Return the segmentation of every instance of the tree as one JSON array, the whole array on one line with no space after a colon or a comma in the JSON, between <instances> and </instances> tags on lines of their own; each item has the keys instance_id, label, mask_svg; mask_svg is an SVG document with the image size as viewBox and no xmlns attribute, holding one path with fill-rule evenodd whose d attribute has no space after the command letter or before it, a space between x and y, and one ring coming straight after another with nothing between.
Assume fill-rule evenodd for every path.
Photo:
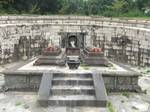
<instances>
[{"instance_id":1,"label":"tree","mask_svg":"<svg viewBox=\"0 0 150 112\"><path fill-rule=\"evenodd\" d=\"M110 9L119 14L123 13L127 11L128 3L124 0L117 0L113 2L111 7L110 5L109 7Z\"/></svg>"},{"instance_id":2,"label":"tree","mask_svg":"<svg viewBox=\"0 0 150 112\"><path fill-rule=\"evenodd\" d=\"M125 14L130 16L131 15L136 16L134 15L140 16L146 15L150 15L150 0L0 0L0 13L6 13L11 14L9 13L20 14L25 14L23 13L30 14L71 14L90 15L101 15L118 16L125 15Z\"/></svg>"}]
</instances>

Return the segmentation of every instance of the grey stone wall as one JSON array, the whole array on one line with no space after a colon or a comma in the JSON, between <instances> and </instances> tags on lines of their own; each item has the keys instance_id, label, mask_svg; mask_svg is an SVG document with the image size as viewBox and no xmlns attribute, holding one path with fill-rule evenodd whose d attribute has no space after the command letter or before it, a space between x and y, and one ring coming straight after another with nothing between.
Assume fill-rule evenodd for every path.
<instances>
[{"instance_id":1,"label":"grey stone wall","mask_svg":"<svg viewBox=\"0 0 150 112\"><path fill-rule=\"evenodd\" d=\"M25 89L29 89L38 90L38 88L39 88L42 76L43 75L5 75L5 87L11 90L12 88L12 90L19 89L23 89L21 90Z\"/></svg>"},{"instance_id":2,"label":"grey stone wall","mask_svg":"<svg viewBox=\"0 0 150 112\"><path fill-rule=\"evenodd\" d=\"M38 90L39 87L41 82L42 74L40 75L14 75L16 74L12 75L13 74L9 75L5 74L5 87L9 89L10 90L16 90L14 89L20 90L18 89L24 90L26 89L31 90ZM137 83L138 83L138 76L119 76L115 75L115 76L110 75L112 76L103 75L103 77L106 89L110 91L127 91L125 90L131 91L135 91L139 92L140 90L140 89Z\"/></svg>"},{"instance_id":3,"label":"grey stone wall","mask_svg":"<svg viewBox=\"0 0 150 112\"><path fill-rule=\"evenodd\" d=\"M140 89L138 85L138 76L103 76L104 81L105 83L105 87L106 85L107 90L114 91L125 91L123 90L127 91L125 90L134 91L138 91L136 92L140 91Z\"/></svg>"},{"instance_id":4,"label":"grey stone wall","mask_svg":"<svg viewBox=\"0 0 150 112\"><path fill-rule=\"evenodd\" d=\"M19 59L26 59L40 54L44 48L48 45L48 43L59 45L61 44L61 35L59 35L59 32L87 32L85 46L92 45L99 47L102 47L106 56L111 59L117 61L126 62L135 65L140 65L142 66L150 64L150 21L142 20L123 20L110 18L106 18L77 16L0 16L0 63L6 63L18 60Z\"/></svg>"}]
</instances>

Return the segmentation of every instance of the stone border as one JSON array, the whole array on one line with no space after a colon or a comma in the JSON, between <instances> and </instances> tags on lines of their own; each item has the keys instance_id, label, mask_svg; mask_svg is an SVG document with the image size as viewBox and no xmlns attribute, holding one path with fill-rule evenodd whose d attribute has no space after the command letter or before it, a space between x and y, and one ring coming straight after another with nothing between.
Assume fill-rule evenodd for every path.
<instances>
[{"instance_id":1,"label":"stone border","mask_svg":"<svg viewBox=\"0 0 150 112\"><path fill-rule=\"evenodd\" d=\"M150 20L145 20L129 19L125 18L121 19L117 18L109 18L105 17L93 16L76 16L70 15L66 16L58 15L49 16L35 15L34 16L32 15L28 16L24 15L22 16L18 15L20 16L15 15L17 16L13 16L9 15L11 16L0 16L0 23L3 24L7 24L10 22L8 21L13 21L13 22L18 20L21 21L21 20L25 21L25 20L29 22L32 21L43 22L39 20L77 20L75 19L82 20L91 20L98 21L115 22L124 23L139 24L147 25L150 24Z\"/></svg>"},{"instance_id":2,"label":"stone border","mask_svg":"<svg viewBox=\"0 0 150 112\"><path fill-rule=\"evenodd\" d=\"M15 66L2 72L1 73L1 74L10 75L41 75L47 71L43 70L37 70L39 71L35 70L27 70L29 71L25 70L19 70L17 69L23 66L32 61L34 60L29 60L31 61L26 61L22 62ZM129 67L125 66L123 66L123 64L116 62L113 61L113 63L114 63L120 66L126 70L127 70L126 72L116 71L118 72L112 71L106 71L96 70L101 73L102 73L103 76L141 76L141 74L132 70L133 69L129 69ZM59 69L58 71L52 71L55 73L60 73Z\"/></svg>"},{"instance_id":3,"label":"stone border","mask_svg":"<svg viewBox=\"0 0 150 112\"><path fill-rule=\"evenodd\" d=\"M41 82L38 93L38 99L37 99L39 104L42 106L47 106L49 97L51 93L51 91L50 93L52 85L53 73L49 72L46 73L43 73L43 75L41 81Z\"/></svg>"},{"instance_id":4,"label":"stone border","mask_svg":"<svg viewBox=\"0 0 150 112\"><path fill-rule=\"evenodd\" d=\"M95 92L96 98L98 102L101 102L101 105L105 107L107 106L107 102L108 100L106 91L103 79L102 75L99 73L94 72L92 75L95 89Z\"/></svg>"}]
</instances>

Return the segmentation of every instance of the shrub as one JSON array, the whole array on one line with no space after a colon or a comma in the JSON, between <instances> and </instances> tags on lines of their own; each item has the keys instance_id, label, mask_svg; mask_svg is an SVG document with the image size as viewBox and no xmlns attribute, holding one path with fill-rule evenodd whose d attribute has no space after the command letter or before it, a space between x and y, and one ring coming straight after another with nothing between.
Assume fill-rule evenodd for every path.
<instances>
[{"instance_id":1,"label":"shrub","mask_svg":"<svg viewBox=\"0 0 150 112\"><path fill-rule=\"evenodd\" d=\"M128 17L143 17L144 15L144 13L142 11L138 10L132 10L124 14L123 15L123 16Z\"/></svg>"}]
</instances>

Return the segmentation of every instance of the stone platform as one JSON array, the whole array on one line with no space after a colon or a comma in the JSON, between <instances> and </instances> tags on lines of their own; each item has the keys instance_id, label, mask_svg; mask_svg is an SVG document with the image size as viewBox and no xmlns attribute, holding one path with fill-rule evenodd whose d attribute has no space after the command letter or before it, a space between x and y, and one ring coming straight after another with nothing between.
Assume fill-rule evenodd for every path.
<instances>
[{"instance_id":1,"label":"stone platform","mask_svg":"<svg viewBox=\"0 0 150 112\"><path fill-rule=\"evenodd\" d=\"M38 91L38 98L37 100L40 106L67 106L72 107L76 106L105 107L107 106L107 95L106 90L115 91L140 91L140 87L138 85L138 78L140 74L119 63L109 61L109 65L112 65L108 67L106 67L81 65L78 69L72 70L66 65L67 66L47 66L49 65L41 66L35 66L34 63L37 59L29 61L25 62L22 62L14 67L4 71L3 73L5 77L5 83L4 87L8 90L33 91Z\"/></svg>"},{"instance_id":2,"label":"stone platform","mask_svg":"<svg viewBox=\"0 0 150 112\"><path fill-rule=\"evenodd\" d=\"M10 90L26 90L24 89L31 90L38 90L39 86L40 86L41 80L43 73L48 72L50 72L54 74L54 75L59 73L64 74L88 74L86 73L92 74L94 70L95 71L101 74L102 74L103 79L105 84L106 89L112 91L122 91L126 90L131 91L139 91L140 89L138 85L138 78L140 75L140 74L132 70L128 67L123 65L123 64L118 63L109 61L109 63L113 66L107 67L102 67L86 66L82 65L76 70L68 70L70 69L66 66L62 67L56 66L33 66L33 64L37 59L34 60L26 61L27 62L22 62L16 66L8 70L6 70L2 73L5 75L5 87Z\"/></svg>"}]
</instances>

